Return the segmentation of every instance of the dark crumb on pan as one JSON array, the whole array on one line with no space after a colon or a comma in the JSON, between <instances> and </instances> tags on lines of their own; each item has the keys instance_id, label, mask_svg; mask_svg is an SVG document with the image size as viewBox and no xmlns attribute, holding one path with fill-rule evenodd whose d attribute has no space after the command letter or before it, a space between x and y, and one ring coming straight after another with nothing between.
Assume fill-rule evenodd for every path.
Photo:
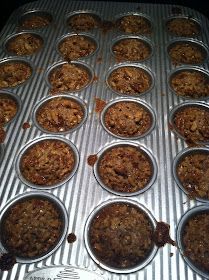
<instances>
[{"instance_id":1,"label":"dark crumb on pan","mask_svg":"<svg viewBox=\"0 0 209 280\"><path fill-rule=\"evenodd\" d=\"M13 267L16 263L16 259L14 255L10 253L5 253L1 255L0 258L0 270L5 271L7 271L13 268Z\"/></svg>"},{"instance_id":2,"label":"dark crumb on pan","mask_svg":"<svg viewBox=\"0 0 209 280\"><path fill-rule=\"evenodd\" d=\"M89 230L89 238L92 249L98 260L109 266L122 269L135 267L145 260L150 253L154 245L152 239L153 229L149 218L144 211L134 206L127 203L113 203L113 204L105 207L99 211L91 223Z\"/></svg>"},{"instance_id":3,"label":"dark crumb on pan","mask_svg":"<svg viewBox=\"0 0 209 280\"><path fill-rule=\"evenodd\" d=\"M23 122L22 128L25 130L31 127L30 123L29 122L25 122L24 124Z\"/></svg>"},{"instance_id":4,"label":"dark crumb on pan","mask_svg":"<svg viewBox=\"0 0 209 280\"><path fill-rule=\"evenodd\" d=\"M191 260L193 264L203 271L209 273L209 243L208 239L209 217L209 213L200 213L190 218L187 222L185 226L182 234L184 250L184 255Z\"/></svg>"},{"instance_id":5,"label":"dark crumb on pan","mask_svg":"<svg viewBox=\"0 0 209 280\"><path fill-rule=\"evenodd\" d=\"M97 113L101 113L101 112L104 108L106 104L106 101L99 98L95 98L95 104L96 102L95 109L96 114Z\"/></svg>"},{"instance_id":6,"label":"dark crumb on pan","mask_svg":"<svg viewBox=\"0 0 209 280\"><path fill-rule=\"evenodd\" d=\"M70 233L69 235L68 233L67 239L68 243L74 243L75 242L77 238L75 234L74 233Z\"/></svg>"},{"instance_id":7,"label":"dark crumb on pan","mask_svg":"<svg viewBox=\"0 0 209 280\"><path fill-rule=\"evenodd\" d=\"M209 199L209 154L202 152L191 154L188 155L184 157L178 165L177 168L177 175L182 185L190 195L194 198L196 197L205 199Z\"/></svg>"},{"instance_id":8,"label":"dark crumb on pan","mask_svg":"<svg viewBox=\"0 0 209 280\"><path fill-rule=\"evenodd\" d=\"M176 246L176 242L171 239L169 231L170 231L170 226L167 224L163 222L157 222L157 225L154 232L153 239L157 247L162 247L167 243L172 244L170 245Z\"/></svg>"},{"instance_id":9,"label":"dark crumb on pan","mask_svg":"<svg viewBox=\"0 0 209 280\"><path fill-rule=\"evenodd\" d=\"M173 257L174 253L170 253L170 257Z\"/></svg>"},{"instance_id":10,"label":"dark crumb on pan","mask_svg":"<svg viewBox=\"0 0 209 280\"><path fill-rule=\"evenodd\" d=\"M95 154L93 155L89 155L87 159L87 161L88 165L93 166L94 166L94 165L98 159L97 155Z\"/></svg>"}]
</instances>

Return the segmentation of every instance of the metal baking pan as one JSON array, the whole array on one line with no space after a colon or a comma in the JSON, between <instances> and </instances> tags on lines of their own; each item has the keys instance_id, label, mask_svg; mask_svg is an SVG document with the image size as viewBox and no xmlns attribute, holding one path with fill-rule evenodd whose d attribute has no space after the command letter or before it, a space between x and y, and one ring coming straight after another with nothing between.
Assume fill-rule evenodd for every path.
<instances>
[{"instance_id":1,"label":"metal baking pan","mask_svg":"<svg viewBox=\"0 0 209 280\"><path fill-rule=\"evenodd\" d=\"M55 137L45 131L40 130L33 121L33 109L50 95L51 85L47 82L48 74L53 67L65 63L57 51L57 43L69 33L78 33L67 24L69 17L80 13L94 15L98 22L97 26L85 32L98 43L99 49L94 55L80 59L75 62L88 68L91 76L91 82L79 91L65 92L78 98L86 105L88 115L86 120L79 129L63 134L62 137L74 144L78 150L80 159L77 171L71 179L59 187L45 190L62 201L67 210L69 219L68 233L74 233L77 241L69 244L66 238L55 252L45 259L33 264L16 263L10 271L0 271L0 278L6 280L17 279L57 278L68 275L69 279L92 279L95 275L96 279L126 280L130 279L167 280L197 280L205 279L189 266L181 256L178 248L167 244L158 250L155 256L147 266L130 274L120 274L106 270L93 260L85 247L84 230L87 219L91 212L104 201L117 198L117 194L108 192L100 186L94 175L93 168L87 162L88 157L96 154L106 146L113 145L125 141L117 138L105 131L100 121L100 110L96 112L95 108L99 99L107 104L127 97L119 95L112 91L106 83L106 77L111 69L118 67L118 63L112 54L111 48L116 39L128 36L138 36L150 44L152 48L152 55L146 60L138 62L125 62L125 64L133 64L149 70L154 78L153 86L149 93L133 96L151 107L156 117L155 129L145 137L131 140L136 145L146 148L155 158L158 171L157 177L152 186L139 195L132 196L132 200L142 205L155 217L156 221L162 221L170 225L170 235L172 239L176 238L177 225L184 213L195 206L208 204L206 202L189 199L186 193L179 188L173 177L172 170L174 158L187 147L187 143L181 138L176 137L169 125L169 112L178 105L184 103L185 99L180 97L173 93L169 85L169 77L176 71L180 71L184 66L173 65L168 56L167 49L169 44L173 41L182 38L170 34L167 30L167 21L175 17L191 18L199 25L199 34L195 37L187 37L181 39L200 41L208 50L209 40L208 19L196 10L181 6L162 4L92 1L65 1L45 0L25 4L14 11L0 33L0 63L13 59L25 61L31 65L33 72L30 78L19 86L5 89L21 99L21 110L18 116L4 128L6 132L6 139L0 147L0 210L16 196L28 192L32 192L31 188L22 182L16 174L15 161L19 151L29 143L40 137ZM27 32L37 32L44 40L43 46L36 54L18 57L7 53L4 47L9 37L22 31ZM142 15L151 22L151 34L128 34L120 30L113 24L122 16L131 14ZM48 23L44 26L33 29L20 26L23 20L34 14L41 16L47 14ZM208 73L209 65L208 60L197 67L201 72ZM208 105L208 97L198 101Z\"/></svg>"}]
</instances>

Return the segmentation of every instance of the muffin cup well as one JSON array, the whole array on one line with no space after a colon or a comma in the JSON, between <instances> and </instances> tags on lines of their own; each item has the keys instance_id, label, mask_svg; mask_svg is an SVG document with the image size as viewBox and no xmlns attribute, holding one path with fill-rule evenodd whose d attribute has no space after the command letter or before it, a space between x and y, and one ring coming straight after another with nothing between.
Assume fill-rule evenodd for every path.
<instances>
[{"instance_id":1,"label":"muffin cup well","mask_svg":"<svg viewBox=\"0 0 209 280\"><path fill-rule=\"evenodd\" d=\"M32 114L32 118L34 123L38 129L45 133L56 134L65 134L74 132L76 130L82 126L85 122L87 118L88 114L87 108L85 102L81 99L75 96L74 96L67 94L59 94L61 95L54 96L50 96L43 99L34 107ZM81 122L77 125L71 129L64 131L60 131L56 132L50 131L41 126L37 120L37 115L40 109L49 102L53 100L59 99L61 98L73 101L79 104L82 110L83 114L83 118Z\"/></svg>"},{"instance_id":2,"label":"muffin cup well","mask_svg":"<svg viewBox=\"0 0 209 280\"><path fill-rule=\"evenodd\" d=\"M187 140L178 130L174 122L175 115L179 112L180 112L186 108L194 107L197 108L208 111L209 113L209 105L205 103L199 102L185 102L176 106L170 111L169 116L169 125L171 126L171 130L180 138L184 140ZM208 144L209 144L209 140L207 141L196 141L197 143Z\"/></svg>"},{"instance_id":3,"label":"muffin cup well","mask_svg":"<svg viewBox=\"0 0 209 280\"><path fill-rule=\"evenodd\" d=\"M12 122L16 119L17 119L21 111L22 104L21 100L19 96L9 91L4 90L0 90L0 101L2 97L3 98L7 98L11 99L16 103L17 107L17 112L14 117L7 122L5 123L5 127L6 126Z\"/></svg>"},{"instance_id":4,"label":"muffin cup well","mask_svg":"<svg viewBox=\"0 0 209 280\"><path fill-rule=\"evenodd\" d=\"M2 89L7 89L16 88L24 85L33 77L34 73L34 67L31 62L26 59L18 57L19 56L13 56L15 57L10 57L0 60L0 66L12 63L18 63L25 64L30 70L30 76L23 81L15 85L7 86L7 85L0 87L0 91Z\"/></svg>"},{"instance_id":5,"label":"muffin cup well","mask_svg":"<svg viewBox=\"0 0 209 280\"><path fill-rule=\"evenodd\" d=\"M62 220L62 224L61 233L59 238L52 248L44 254L40 256L28 258L20 257L16 257L17 262L20 263L31 263L40 261L48 257L58 249L64 240L67 233L68 225L68 215L65 207L60 200L52 194L45 192L41 192L35 191L37 192L27 192L23 194L20 194L16 196L6 204L0 213L0 220L1 234L2 232L3 230L2 224L10 208L20 202L26 201L33 198L40 199L48 200L50 202L56 207L60 215L60 219ZM9 251L3 239L4 238L3 234L2 233L0 238L0 249L5 252Z\"/></svg>"},{"instance_id":6,"label":"muffin cup well","mask_svg":"<svg viewBox=\"0 0 209 280\"><path fill-rule=\"evenodd\" d=\"M21 31L23 32L16 33L11 35L7 37L3 45L4 51L8 53L10 55L27 56L29 56L37 54L44 46L44 40L42 36L38 33L33 31ZM19 55L15 53L10 51L9 49L8 51L8 46L10 42L20 35L24 35L25 34L31 35L40 40L41 44L40 48L37 49L37 50L30 54L23 54Z\"/></svg>"},{"instance_id":7,"label":"muffin cup well","mask_svg":"<svg viewBox=\"0 0 209 280\"><path fill-rule=\"evenodd\" d=\"M77 170L79 163L79 154L77 149L75 145L70 141L60 136L43 136L31 141L21 148L16 158L15 163L15 167L17 175L22 182L32 188L39 189L39 190L46 189L52 189L60 186L64 184L73 177L75 173ZM60 141L68 145L71 149L74 155L74 164L73 168L70 173L66 176L66 178L58 182L51 185L41 185L35 184L29 181L22 175L20 166L21 160L25 153L31 148L35 145L45 140L51 140Z\"/></svg>"},{"instance_id":8,"label":"muffin cup well","mask_svg":"<svg viewBox=\"0 0 209 280\"><path fill-rule=\"evenodd\" d=\"M95 177L99 184L106 190L111 193L121 196L133 196L138 195L148 190L154 183L156 179L157 175L157 163L154 157L149 150L148 150L144 147L132 142L128 141L119 141L121 142L117 142L110 144L102 149L97 153L97 157L98 159L94 165L93 169ZM99 166L102 159L105 155L106 153L110 151L114 148L118 148L119 147L132 147L137 149L142 152L142 154L146 157L150 164L152 173L147 183L143 188L138 190L139 191L131 192L123 192L114 190L108 186L103 182L99 173Z\"/></svg>"},{"instance_id":9,"label":"muffin cup well","mask_svg":"<svg viewBox=\"0 0 209 280\"><path fill-rule=\"evenodd\" d=\"M79 61L73 61L69 62L65 61L61 61L59 62L58 62L49 67L50 68L46 71L45 78L47 85L52 89L53 87L51 83L50 82L50 75L55 71L61 67L66 64L71 64L76 66L80 68L85 70L87 72L89 80L87 84L79 89L65 90L61 92L79 92L83 90L89 86L92 82L94 77L94 72L92 68L87 64L83 62Z\"/></svg>"},{"instance_id":10,"label":"muffin cup well","mask_svg":"<svg viewBox=\"0 0 209 280\"><path fill-rule=\"evenodd\" d=\"M91 246L89 234L90 229L93 219L97 217L97 216L103 208L104 209L109 206L119 203L129 205L137 208L143 212L145 214L149 221L152 227L153 231L156 226L156 221L149 210L144 206L140 204L133 200L125 198L119 198L115 199L111 199L104 202L99 205L92 211L88 217L85 225L84 234L85 245L88 252L91 258L102 268L111 272L116 273L131 273L141 269L148 265L152 260L157 252L158 248L153 244L151 250L145 259L143 260L137 265L133 267L129 268L116 268L108 265L103 262L102 260L98 259Z\"/></svg>"},{"instance_id":11,"label":"muffin cup well","mask_svg":"<svg viewBox=\"0 0 209 280\"><path fill-rule=\"evenodd\" d=\"M167 32L170 36L183 37L198 37L200 34L202 30L201 29L201 22L197 19L193 17L185 15L175 15L177 16L172 16L167 18L165 21L165 28ZM191 20L195 25L197 29L197 34L195 34L187 36L181 35L177 35L173 32L171 32L168 30L168 26L169 22L176 19Z\"/></svg>"},{"instance_id":12,"label":"muffin cup well","mask_svg":"<svg viewBox=\"0 0 209 280\"><path fill-rule=\"evenodd\" d=\"M152 33L153 29L153 23L150 16L147 15L143 13L131 12L127 12L129 13L122 13L115 16L115 25L118 31L120 31L122 33L128 34L126 33L132 34L149 35ZM149 32L144 32L140 31L136 32L126 32L120 29L120 21L124 18L128 16L136 16L143 19L147 24L148 29L149 27Z\"/></svg>"},{"instance_id":13,"label":"muffin cup well","mask_svg":"<svg viewBox=\"0 0 209 280\"><path fill-rule=\"evenodd\" d=\"M192 261L189 257L184 254L185 247L183 243L183 236L185 227L188 221L194 217L199 214L209 214L209 206L207 205L201 205L192 208L185 213L181 218L179 222L177 227L176 238L179 250L185 262L189 265L191 269L201 276L208 279L209 277L209 273L208 273L204 271L193 262Z\"/></svg>"},{"instance_id":14,"label":"muffin cup well","mask_svg":"<svg viewBox=\"0 0 209 280\"><path fill-rule=\"evenodd\" d=\"M127 63L123 62L125 63L121 63L114 65L115 66L109 68L106 75L106 83L110 90L117 94L117 95L130 97L128 96L137 97L138 97L143 95L151 91L153 88L155 84L154 74L152 73L150 69L145 66L141 64L133 63ZM146 73L147 77L149 77L149 80L150 84L148 89L142 92L138 93L126 93L118 91L112 88L109 82L109 79L111 75L115 71L125 67L129 67L138 69Z\"/></svg>"},{"instance_id":15,"label":"muffin cup well","mask_svg":"<svg viewBox=\"0 0 209 280\"><path fill-rule=\"evenodd\" d=\"M202 101L209 99L209 92L207 96L193 97L190 96L185 94L186 95L181 95L177 93L171 85L172 79L173 79L177 76L176 75L180 74L185 71L187 71L193 73L198 73L209 82L209 72L206 70L196 66L181 66L170 72L170 73L168 76L168 84L170 91L180 98L190 100L188 99L197 100L204 100Z\"/></svg>"},{"instance_id":16,"label":"muffin cup well","mask_svg":"<svg viewBox=\"0 0 209 280\"><path fill-rule=\"evenodd\" d=\"M95 46L95 50L91 53L89 55L83 56L81 56L77 59L84 59L89 58L96 54L98 52L99 48L99 43L97 39L93 36L90 34L82 32L78 32L80 33L69 33L62 36L62 37L57 40L56 46L56 50L59 54L61 56L65 58L61 51L60 52L59 46L68 38L76 36L78 37L82 37L89 41L90 42ZM75 59L76 58L72 59L75 60Z\"/></svg>"},{"instance_id":17,"label":"muffin cup well","mask_svg":"<svg viewBox=\"0 0 209 280\"><path fill-rule=\"evenodd\" d=\"M53 18L52 14L47 11L38 9L33 9L31 10L26 12L21 15L18 19L18 20L17 24L20 29L25 30L38 29L47 28L52 23L53 19ZM23 26L24 21L34 16L39 16L45 18L49 23L50 24L39 27L32 27L28 28Z\"/></svg>"},{"instance_id":18,"label":"muffin cup well","mask_svg":"<svg viewBox=\"0 0 209 280\"><path fill-rule=\"evenodd\" d=\"M101 18L100 14L99 14L96 12L92 10L76 10L78 11L74 11L68 14L67 15L65 20L66 22L67 27L69 27L74 31L90 31L94 30L94 29L99 27L101 23ZM75 16L79 16L77 15L88 15L92 17L95 21L97 25L98 26L92 27L94 28L81 29L73 28L69 25L69 21Z\"/></svg>"},{"instance_id":19,"label":"muffin cup well","mask_svg":"<svg viewBox=\"0 0 209 280\"><path fill-rule=\"evenodd\" d=\"M149 60L152 56L153 55L153 51L154 47L151 41L145 37L143 36L125 35L121 35L123 36L119 36L113 39L110 47L110 51L113 56L117 59L117 57L114 53L113 48L115 46L119 43L123 41L128 39L132 40L133 39L138 40L138 41L143 43L149 49L150 53L147 57L148 58L143 59L131 60L134 62L141 62ZM123 60L124 61L128 61L128 58L127 60ZM122 59L120 60L122 61Z\"/></svg>"},{"instance_id":20,"label":"muffin cup well","mask_svg":"<svg viewBox=\"0 0 209 280\"><path fill-rule=\"evenodd\" d=\"M172 59L169 54L169 51L174 47L177 45L186 44L196 47L202 54L203 58L203 61L198 63L193 63L177 62L173 62L173 64L177 64L194 65L199 65L203 64L207 61L208 57L208 47L202 42L194 39L190 39L180 38L179 39L175 39L170 42L169 43L167 46L167 53L170 60L172 61Z\"/></svg>"},{"instance_id":21,"label":"muffin cup well","mask_svg":"<svg viewBox=\"0 0 209 280\"><path fill-rule=\"evenodd\" d=\"M103 127L109 134L120 139L128 139L133 140L145 137L146 136L155 128L156 122L156 117L154 112L152 108L146 103L142 101L135 98L119 98L121 99L114 100L110 102L105 106L100 115L100 120ZM123 136L117 135L110 131L105 124L105 116L109 108L120 102L133 102L141 107L147 112L148 112L151 118L151 124L149 128L145 133L139 135L127 137Z\"/></svg>"},{"instance_id":22,"label":"muffin cup well","mask_svg":"<svg viewBox=\"0 0 209 280\"><path fill-rule=\"evenodd\" d=\"M192 189L190 194L183 185L179 178L178 174L177 173L177 168L179 164L183 161L186 156L198 154L205 154L209 156L209 148L203 147L196 147L194 148L187 148L182 151L178 153L174 159L173 163L172 168L174 179L177 184L180 188L186 195L190 195L194 198L193 196ZM199 197L195 195L195 199L198 201L203 202L209 202L209 199Z\"/></svg>"}]
</instances>

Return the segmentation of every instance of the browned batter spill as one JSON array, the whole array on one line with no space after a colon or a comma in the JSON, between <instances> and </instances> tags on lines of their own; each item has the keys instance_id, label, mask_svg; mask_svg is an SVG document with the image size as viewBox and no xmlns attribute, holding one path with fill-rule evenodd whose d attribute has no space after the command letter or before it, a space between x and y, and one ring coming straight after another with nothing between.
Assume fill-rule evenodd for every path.
<instances>
[{"instance_id":1,"label":"browned batter spill","mask_svg":"<svg viewBox=\"0 0 209 280\"><path fill-rule=\"evenodd\" d=\"M89 155L87 159L87 161L88 165L93 166L94 166L94 165L96 162L98 158L96 154L92 154L94 155Z\"/></svg>"},{"instance_id":2,"label":"browned batter spill","mask_svg":"<svg viewBox=\"0 0 209 280\"><path fill-rule=\"evenodd\" d=\"M157 225L155 229L153 237L153 241L155 242L156 246L161 247L162 247L167 243L172 244L170 245L176 246L176 245L175 241L172 240L169 233L170 229L170 226L167 224L163 222L157 222Z\"/></svg>"},{"instance_id":3,"label":"browned batter spill","mask_svg":"<svg viewBox=\"0 0 209 280\"><path fill-rule=\"evenodd\" d=\"M99 98L95 98L95 104L96 102L95 111L97 113L101 113L101 112L105 106L106 105L106 101L103 100Z\"/></svg>"},{"instance_id":4,"label":"browned batter spill","mask_svg":"<svg viewBox=\"0 0 209 280\"><path fill-rule=\"evenodd\" d=\"M13 268L13 267L16 262L16 260L15 256L10 253L5 253L1 255L0 258L0 269L3 271L7 271Z\"/></svg>"},{"instance_id":5,"label":"browned batter spill","mask_svg":"<svg viewBox=\"0 0 209 280\"><path fill-rule=\"evenodd\" d=\"M68 233L67 239L68 243L72 243L76 241L77 238L75 234L74 233L70 233L69 235Z\"/></svg>"}]
</instances>

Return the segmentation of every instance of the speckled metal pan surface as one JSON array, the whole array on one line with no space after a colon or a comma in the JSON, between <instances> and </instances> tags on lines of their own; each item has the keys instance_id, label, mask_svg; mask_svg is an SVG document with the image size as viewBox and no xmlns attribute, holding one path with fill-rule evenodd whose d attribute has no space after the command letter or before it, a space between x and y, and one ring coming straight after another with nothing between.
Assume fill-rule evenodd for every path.
<instances>
[{"instance_id":1,"label":"speckled metal pan surface","mask_svg":"<svg viewBox=\"0 0 209 280\"><path fill-rule=\"evenodd\" d=\"M80 128L58 136L71 142L79 152L79 166L73 177L58 188L51 188L44 191L54 195L65 205L69 219L68 233L73 233L77 236L75 243L68 243L66 237L59 248L44 260L30 264L18 263L9 271L0 271L0 280L22 280L29 273L42 268L46 271L47 267L69 265L76 268L96 273L105 279L118 280L135 280L139 279L154 280L196 280L205 279L188 265L185 261L177 247L167 244L158 250L152 261L140 270L127 274L111 272L99 266L90 256L85 245L84 236L84 230L86 222L91 212L102 203L111 199L117 199L118 195L110 192L100 186L95 177L92 166L88 165L87 161L88 155L95 155L101 150L110 145L129 140L122 140L107 132L102 126L99 113L95 111L96 98L104 100L107 104L115 100L136 98L151 107L156 117L156 124L152 131L144 137L130 140L147 150L152 154L156 161L158 171L156 180L145 192L135 195L128 199L143 205L152 215L156 221L162 221L169 224L171 238L176 241L176 233L179 222L185 213L194 207L201 205L209 208L208 202L190 200L182 189L178 187L173 175L172 168L175 157L187 147L187 143L172 132L169 123L170 111L178 105L188 101L209 104L209 98L202 98L197 100L179 97L170 89L169 80L171 74L185 67L198 69L202 72L208 73L209 67L209 60L200 65L173 65L168 56L167 49L170 43L181 38L167 33L166 26L167 21L174 17L191 17L200 24L201 32L194 38L185 38L199 40L208 50L209 42L209 20L197 11L184 7L170 5L101 1L69 1L44 0L29 3L15 10L8 20L0 34L0 63L17 58L31 65L33 72L29 79L16 87L0 89L0 93L6 90L18 96L21 101L21 110L18 116L5 126L6 138L4 142L0 147L0 211L15 197L24 193L35 191L20 180L15 169L15 162L18 154L27 144L40 138L54 136L39 129L33 122L33 113L35 106L50 95L50 85L47 80L48 74L58 62L60 66L64 60L57 50L57 42L66 35L76 33L67 25L68 15L88 12L96 15L104 22L104 26L109 28L95 28L87 32L98 44L98 50L93 55L82 58L76 62L88 67L93 76L90 84L80 90L69 92L84 102L87 109L87 118ZM106 83L107 74L120 63L113 55L111 49L112 43L122 36L136 36L132 34L126 34L116 28L110 28L109 21L115 22L123 14L139 14L151 20L152 32L142 36L152 45L152 54L148 59L133 63L148 70L154 77L153 87L145 94L125 97L115 93ZM18 26L22 16L29 12L37 11L41 14L50 13L50 25L32 31L44 38L43 47L36 54L18 57L7 53L5 49L5 43L10 36L27 30ZM132 63L125 61L128 65Z\"/></svg>"}]
</instances>

